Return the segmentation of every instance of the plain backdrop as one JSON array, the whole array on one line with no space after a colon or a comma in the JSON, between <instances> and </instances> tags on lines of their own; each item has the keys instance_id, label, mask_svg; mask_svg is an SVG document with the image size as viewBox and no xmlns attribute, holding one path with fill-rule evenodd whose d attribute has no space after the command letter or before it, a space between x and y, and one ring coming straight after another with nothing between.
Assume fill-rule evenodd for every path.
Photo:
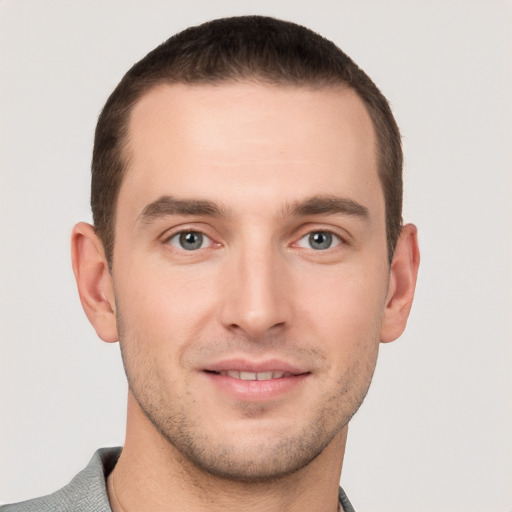
<instances>
[{"instance_id":1,"label":"plain backdrop","mask_svg":"<svg viewBox=\"0 0 512 512\"><path fill-rule=\"evenodd\" d=\"M512 3L505 0L267 1L229 0L146 1L124 0L0 0L0 502L16 501L51 492L67 483L88 461L97 447L123 444L127 386L117 346L100 342L81 311L70 266L69 235L74 222L90 219L88 203L89 169L94 125L106 98L129 66L178 30L216 17L245 14L266 14L302 23L333 40L367 71L390 100L402 132L406 159L405 219L418 225L423 258L416 299L406 333L397 342L382 347L372 390L351 425L342 483L358 511L366 512L512 512L512 206Z\"/></svg>"}]
</instances>

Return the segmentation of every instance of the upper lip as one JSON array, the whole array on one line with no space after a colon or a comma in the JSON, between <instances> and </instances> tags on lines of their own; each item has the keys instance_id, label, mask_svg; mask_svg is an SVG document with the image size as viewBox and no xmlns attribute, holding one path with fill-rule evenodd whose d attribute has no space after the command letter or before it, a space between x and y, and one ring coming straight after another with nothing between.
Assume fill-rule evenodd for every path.
<instances>
[{"instance_id":1,"label":"upper lip","mask_svg":"<svg viewBox=\"0 0 512 512\"><path fill-rule=\"evenodd\" d=\"M244 359L229 359L209 364L204 368L204 371L217 372L234 370L238 371L258 373L263 372L284 372L296 375L308 373L308 371L284 361L276 359L272 359L261 361L251 361Z\"/></svg>"}]
</instances>

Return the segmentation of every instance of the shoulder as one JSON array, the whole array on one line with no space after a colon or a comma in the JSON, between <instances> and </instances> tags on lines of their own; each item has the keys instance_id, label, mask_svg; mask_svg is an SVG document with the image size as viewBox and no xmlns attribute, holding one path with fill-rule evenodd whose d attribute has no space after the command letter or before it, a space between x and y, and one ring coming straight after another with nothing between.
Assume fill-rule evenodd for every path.
<instances>
[{"instance_id":1,"label":"shoulder","mask_svg":"<svg viewBox=\"0 0 512 512\"><path fill-rule=\"evenodd\" d=\"M339 486L338 493L338 497L339 503L343 512L355 512L355 510L349 500L346 494L343 489Z\"/></svg>"},{"instance_id":2,"label":"shoulder","mask_svg":"<svg viewBox=\"0 0 512 512\"><path fill-rule=\"evenodd\" d=\"M0 506L0 512L111 512L106 489L105 479L116 464L122 448L115 448L103 448L96 451L88 465L72 479L70 483L61 489L49 495L18 503Z\"/></svg>"}]
</instances>

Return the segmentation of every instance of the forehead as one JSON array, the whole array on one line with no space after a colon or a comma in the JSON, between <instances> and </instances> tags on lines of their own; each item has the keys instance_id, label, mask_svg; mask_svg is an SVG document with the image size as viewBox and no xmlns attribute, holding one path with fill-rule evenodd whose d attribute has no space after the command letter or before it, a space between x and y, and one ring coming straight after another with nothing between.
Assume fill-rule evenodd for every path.
<instances>
[{"instance_id":1,"label":"forehead","mask_svg":"<svg viewBox=\"0 0 512 512\"><path fill-rule=\"evenodd\" d=\"M359 196L369 192L380 194L380 186L378 178L375 136L372 123L363 103L354 91L345 87L315 89L302 87L245 83L230 83L218 85L161 85L146 93L135 105L130 116L127 154L129 163L119 198L121 204L126 195L139 201L135 208L142 209L145 204L164 194L194 196L242 202L256 195L291 201L314 194L332 193L334 189L345 195Z\"/></svg>"}]
</instances>

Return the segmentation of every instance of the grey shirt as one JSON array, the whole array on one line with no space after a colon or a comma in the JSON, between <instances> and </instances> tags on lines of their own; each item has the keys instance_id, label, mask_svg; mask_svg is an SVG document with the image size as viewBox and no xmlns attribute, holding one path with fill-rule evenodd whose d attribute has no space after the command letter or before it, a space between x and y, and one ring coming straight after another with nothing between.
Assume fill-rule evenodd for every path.
<instances>
[{"instance_id":1,"label":"grey shirt","mask_svg":"<svg viewBox=\"0 0 512 512\"><path fill-rule=\"evenodd\" d=\"M121 452L121 448L103 448L96 451L88 465L72 479L70 483L61 489L50 495L14 504L0 506L0 512L112 512L110 506L106 488L106 478L112 470L116 464ZM339 488L339 500L344 512L355 512L343 490Z\"/></svg>"}]
</instances>

